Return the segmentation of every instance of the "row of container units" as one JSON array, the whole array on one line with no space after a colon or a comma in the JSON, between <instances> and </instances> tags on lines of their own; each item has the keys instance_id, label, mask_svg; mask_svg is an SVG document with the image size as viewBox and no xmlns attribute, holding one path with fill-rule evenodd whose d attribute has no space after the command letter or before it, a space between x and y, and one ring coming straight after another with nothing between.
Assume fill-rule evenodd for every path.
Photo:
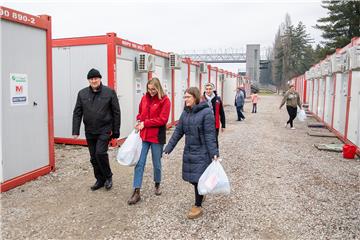
<instances>
[{"instance_id":1,"label":"row of container units","mask_svg":"<svg viewBox=\"0 0 360 240\"><path fill-rule=\"evenodd\" d=\"M346 143L356 145L358 153L360 152L360 60L360 38L353 38L350 44L341 49L337 49L336 52L311 68L302 76L293 79L294 82L304 99L304 102L308 103L310 111L342 140Z\"/></svg>"},{"instance_id":2,"label":"row of container units","mask_svg":"<svg viewBox=\"0 0 360 240\"><path fill-rule=\"evenodd\" d=\"M72 138L72 114L78 91L88 85L86 75L89 69L96 68L103 74L102 83L116 90L119 100L122 116L120 138L125 138L132 130L135 124L138 106L143 95L146 91L146 82L153 77L158 77L172 104L168 126L175 125L184 108L183 94L188 87L195 86L203 92L205 83L210 82L214 84L219 95L223 98L228 95L234 98L236 86L245 85L250 90L250 83L244 81L240 75L222 70L208 64L193 61L189 58L182 59L179 55L165 52L154 49L148 44L142 45L120 38L114 32L101 36L95 36L59 39L53 40L53 51L54 109L55 142L70 144L86 144L83 127L82 128L80 138L76 140ZM234 100L226 99L225 104Z\"/></svg>"},{"instance_id":3,"label":"row of container units","mask_svg":"<svg viewBox=\"0 0 360 240\"><path fill-rule=\"evenodd\" d=\"M168 125L175 125L183 110L184 105L183 96L185 89L191 86L196 86L203 92L205 83L211 82L215 85L220 96L234 95L236 86L245 83L240 75L222 70L205 63L195 62L188 58L183 59L178 55L153 49L151 45L142 45L117 37L115 33L111 33L101 36L83 37L52 40L51 35L51 16L35 16L0 6L0 34L1 59L0 74L2 78L0 82L0 182L1 192L5 191L55 170L54 142L73 144L86 144L83 125L80 140L72 140L72 114L78 91L89 85L86 76L90 68L98 68L103 76L102 82L117 92L122 112L121 138L125 138L131 131L134 125L139 103L146 90L146 82L153 77L159 78L166 93L171 101L171 113Z\"/></svg>"},{"instance_id":4,"label":"row of container units","mask_svg":"<svg viewBox=\"0 0 360 240\"><path fill-rule=\"evenodd\" d=\"M3 192L50 172L55 168L54 151L53 128L52 78L51 18L47 15L35 16L0 6L0 60L0 73L1 77L0 88L0 187Z\"/></svg>"}]
</instances>

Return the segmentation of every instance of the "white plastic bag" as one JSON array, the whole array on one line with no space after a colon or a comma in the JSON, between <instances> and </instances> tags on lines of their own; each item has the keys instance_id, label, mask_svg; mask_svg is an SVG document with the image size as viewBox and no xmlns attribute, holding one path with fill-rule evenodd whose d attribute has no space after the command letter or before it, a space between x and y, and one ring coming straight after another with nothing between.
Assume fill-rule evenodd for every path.
<instances>
[{"instance_id":1,"label":"white plastic bag","mask_svg":"<svg viewBox=\"0 0 360 240\"><path fill-rule=\"evenodd\" d=\"M216 160L218 161L214 161L209 165L201 176L198 183L198 191L200 195L213 194L229 194L230 192L230 184L227 176L221 164L220 163L220 159Z\"/></svg>"},{"instance_id":2,"label":"white plastic bag","mask_svg":"<svg viewBox=\"0 0 360 240\"><path fill-rule=\"evenodd\" d=\"M140 137L140 133L133 130L129 135L125 141L121 146L118 151L117 157L117 161L122 165L128 166L132 166L136 165L140 157L142 146L142 141Z\"/></svg>"},{"instance_id":3,"label":"white plastic bag","mask_svg":"<svg viewBox=\"0 0 360 240\"><path fill-rule=\"evenodd\" d=\"M305 121L307 117L306 116L305 110L301 109L298 109L298 112L297 117L299 121Z\"/></svg>"}]
</instances>

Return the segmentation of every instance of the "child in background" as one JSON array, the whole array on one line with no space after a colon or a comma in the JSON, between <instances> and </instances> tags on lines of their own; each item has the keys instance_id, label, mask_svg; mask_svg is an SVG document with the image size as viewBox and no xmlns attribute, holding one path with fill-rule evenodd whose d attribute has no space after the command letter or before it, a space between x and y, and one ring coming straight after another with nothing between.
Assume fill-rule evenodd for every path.
<instances>
[{"instance_id":1,"label":"child in background","mask_svg":"<svg viewBox=\"0 0 360 240\"><path fill-rule=\"evenodd\" d=\"M259 98L257 92L253 92L250 96L251 96L251 100L253 105L252 112L253 113L257 113L257 102Z\"/></svg>"}]
</instances>

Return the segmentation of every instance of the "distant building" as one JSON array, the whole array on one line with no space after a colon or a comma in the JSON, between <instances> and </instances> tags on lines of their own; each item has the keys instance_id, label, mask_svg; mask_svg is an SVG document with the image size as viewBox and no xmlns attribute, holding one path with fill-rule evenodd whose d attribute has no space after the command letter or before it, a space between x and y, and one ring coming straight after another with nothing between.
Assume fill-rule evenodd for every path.
<instances>
[{"instance_id":1,"label":"distant building","mask_svg":"<svg viewBox=\"0 0 360 240\"><path fill-rule=\"evenodd\" d=\"M260 71L260 44L248 44L250 45L246 45L246 74L249 78L252 84L257 85L259 85Z\"/></svg>"}]
</instances>

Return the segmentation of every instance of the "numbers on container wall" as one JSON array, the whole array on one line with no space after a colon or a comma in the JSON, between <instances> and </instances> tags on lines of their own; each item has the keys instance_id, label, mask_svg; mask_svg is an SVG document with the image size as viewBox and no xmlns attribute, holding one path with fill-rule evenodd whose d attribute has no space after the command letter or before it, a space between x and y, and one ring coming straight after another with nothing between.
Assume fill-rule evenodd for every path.
<instances>
[{"instance_id":1,"label":"numbers on container wall","mask_svg":"<svg viewBox=\"0 0 360 240\"><path fill-rule=\"evenodd\" d=\"M8 10L0 8L0 16L10 17L15 20L21 21L25 23L37 24L36 23L36 19L33 17L32 17L15 12L11 12Z\"/></svg>"},{"instance_id":2,"label":"numbers on container wall","mask_svg":"<svg viewBox=\"0 0 360 240\"><path fill-rule=\"evenodd\" d=\"M10 15L9 11L8 10L0 9L0 16L4 16L9 17Z\"/></svg>"}]
</instances>

